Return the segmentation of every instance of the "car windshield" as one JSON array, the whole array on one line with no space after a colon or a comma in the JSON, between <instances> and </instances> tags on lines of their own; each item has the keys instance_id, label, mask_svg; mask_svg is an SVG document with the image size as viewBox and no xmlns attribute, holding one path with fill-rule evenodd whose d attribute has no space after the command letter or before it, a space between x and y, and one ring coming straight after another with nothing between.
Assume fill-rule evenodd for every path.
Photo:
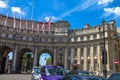
<instances>
[{"instance_id":1,"label":"car windshield","mask_svg":"<svg viewBox=\"0 0 120 80\"><path fill-rule=\"evenodd\" d=\"M116 75L112 75L110 79L110 80L114 80L112 79L116 80L120 80L120 74L114 74Z\"/></svg>"},{"instance_id":2,"label":"car windshield","mask_svg":"<svg viewBox=\"0 0 120 80\"><path fill-rule=\"evenodd\" d=\"M46 74L49 75L64 75L65 73L63 69L64 68L49 68L45 69Z\"/></svg>"},{"instance_id":3,"label":"car windshield","mask_svg":"<svg viewBox=\"0 0 120 80\"><path fill-rule=\"evenodd\" d=\"M72 71L68 74L72 74L83 75L95 75L91 72L83 71Z\"/></svg>"},{"instance_id":4,"label":"car windshield","mask_svg":"<svg viewBox=\"0 0 120 80\"><path fill-rule=\"evenodd\" d=\"M40 72L40 68L34 68L34 72L35 74L39 74Z\"/></svg>"},{"instance_id":5,"label":"car windshield","mask_svg":"<svg viewBox=\"0 0 120 80\"><path fill-rule=\"evenodd\" d=\"M78 75L94 75L90 72L78 72Z\"/></svg>"}]
</instances>

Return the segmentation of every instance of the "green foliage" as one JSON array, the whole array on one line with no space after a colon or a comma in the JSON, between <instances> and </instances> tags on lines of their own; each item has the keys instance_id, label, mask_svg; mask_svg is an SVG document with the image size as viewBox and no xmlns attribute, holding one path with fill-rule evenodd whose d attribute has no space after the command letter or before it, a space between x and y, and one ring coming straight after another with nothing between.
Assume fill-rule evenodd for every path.
<instances>
[{"instance_id":1,"label":"green foliage","mask_svg":"<svg viewBox=\"0 0 120 80\"><path fill-rule=\"evenodd\" d=\"M51 57L47 59L46 64L47 65L51 64L52 58Z\"/></svg>"},{"instance_id":2,"label":"green foliage","mask_svg":"<svg viewBox=\"0 0 120 80\"><path fill-rule=\"evenodd\" d=\"M27 70L25 71L29 70L32 70L33 62L33 57L31 57L31 54L27 54L25 53L22 57L22 63L21 68L22 66L22 70ZM26 65L25 66L25 64L26 64Z\"/></svg>"}]
</instances>

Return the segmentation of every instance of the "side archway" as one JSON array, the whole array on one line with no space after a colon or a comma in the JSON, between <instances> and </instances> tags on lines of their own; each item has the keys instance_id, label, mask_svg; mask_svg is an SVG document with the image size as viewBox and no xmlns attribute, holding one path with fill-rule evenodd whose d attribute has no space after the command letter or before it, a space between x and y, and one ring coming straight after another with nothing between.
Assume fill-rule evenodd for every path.
<instances>
[{"instance_id":1,"label":"side archway","mask_svg":"<svg viewBox=\"0 0 120 80\"><path fill-rule=\"evenodd\" d=\"M12 49L10 47L4 46L0 46L0 73L7 73L8 71L8 63L9 65L9 70L11 70L12 63L12 59L9 64L9 55L8 57L9 52L12 52Z\"/></svg>"},{"instance_id":2,"label":"side archway","mask_svg":"<svg viewBox=\"0 0 120 80\"><path fill-rule=\"evenodd\" d=\"M30 49L26 48L22 48L24 49L19 50L17 54L16 63L16 73L30 73L32 69L33 65L33 53Z\"/></svg>"}]
</instances>

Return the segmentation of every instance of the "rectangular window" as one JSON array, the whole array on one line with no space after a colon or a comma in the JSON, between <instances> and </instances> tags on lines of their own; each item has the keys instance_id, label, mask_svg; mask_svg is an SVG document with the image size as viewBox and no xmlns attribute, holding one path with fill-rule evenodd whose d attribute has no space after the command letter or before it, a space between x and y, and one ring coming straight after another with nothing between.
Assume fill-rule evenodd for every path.
<instances>
[{"instance_id":1,"label":"rectangular window","mask_svg":"<svg viewBox=\"0 0 120 80\"><path fill-rule=\"evenodd\" d=\"M60 51L62 51L62 48L60 48Z\"/></svg>"},{"instance_id":2,"label":"rectangular window","mask_svg":"<svg viewBox=\"0 0 120 80\"><path fill-rule=\"evenodd\" d=\"M90 36L87 36L87 40L90 40Z\"/></svg>"},{"instance_id":3,"label":"rectangular window","mask_svg":"<svg viewBox=\"0 0 120 80\"><path fill-rule=\"evenodd\" d=\"M97 56L97 48L98 47L94 46L94 56Z\"/></svg>"},{"instance_id":4,"label":"rectangular window","mask_svg":"<svg viewBox=\"0 0 120 80\"><path fill-rule=\"evenodd\" d=\"M94 41L97 37L96 34L95 36L94 34Z\"/></svg>"},{"instance_id":5,"label":"rectangular window","mask_svg":"<svg viewBox=\"0 0 120 80\"><path fill-rule=\"evenodd\" d=\"M46 38L45 41L48 42L48 38Z\"/></svg>"},{"instance_id":6,"label":"rectangular window","mask_svg":"<svg viewBox=\"0 0 120 80\"><path fill-rule=\"evenodd\" d=\"M81 41L83 41L83 36L80 37Z\"/></svg>"},{"instance_id":7,"label":"rectangular window","mask_svg":"<svg viewBox=\"0 0 120 80\"><path fill-rule=\"evenodd\" d=\"M82 59L80 65L81 63L80 68L82 71L83 69L84 65L83 67L84 63Z\"/></svg>"},{"instance_id":8,"label":"rectangular window","mask_svg":"<svg viewBox=\"0 0 120 80\"><path fill-rule=\"evenodd\" d=\"M54 38L51 38L51 42L54 42Z\"/></svg>"},{"instance_id":9,"label":"rectangular window","mask_svg":"<svg viewBox=\"0 0 120 80\"><path fill-rule=\"evenodd\" d=\"M83 58L83 52L84 48L81 48L80 53Z\"/></svg>"},{"instance_id":10,"label":"rectangular window","mask_svg":"<svg viewBox=\"0 0 120 80\"><path fill-rule=\"evenodd\" d=\"M71 49L68 49L68 56L71 56Z\"/></svg>"},{"instance_id":11,"label":"rectangular window","mask_svg":"<svg viewBox=\"0 0 120 80\"><path fill-rule=\"evenodd\" d=\"M60 38L59 41L62 42L62 38Z\"/></svg>"},{"instance_id":12,"label":"rectangular window","mask_svg":"<svg viewBox=\"0 0 120 80\"><path fill-rule=\"evenodd\" d=\"M89 48L88 46L87 51L88 56L90 56L90 46Z\"/></svg>"},{"instance_id":13,"label":"rectangular window","mask_svg":"<svg viewBox=\"0 0 120 80\"><path fill-rule=\"evenodd\" d=\"M88 68L86 69L90 70L91 68L90 60L88 60Z\"/></svg>"},{"instance_id":14,"label":"rectangular window","mask_svg":"<svg viewBox=\"0 0 120 80\"><path fill-rule=\"evenodd\" d=\"M98 69L98 64L96 59L94 62L94 70L97 71Z\"/></svg>"}]
</instances>

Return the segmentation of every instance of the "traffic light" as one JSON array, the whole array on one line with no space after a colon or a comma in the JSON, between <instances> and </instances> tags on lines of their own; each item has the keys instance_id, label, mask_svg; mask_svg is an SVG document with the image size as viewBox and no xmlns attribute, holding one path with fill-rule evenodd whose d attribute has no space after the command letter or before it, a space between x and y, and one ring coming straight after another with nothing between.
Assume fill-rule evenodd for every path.
<instances>
[{"instance_id":1,"label":"traffic light","mask_svg":"<svg viewBox=\"0 0 120 80\"><path fill-rule=\"evenodd\" d=\"M106 65L107 63L107 53L104 49L102 52L102 61L103 65Z\"/></svg>"}]
</instances>

